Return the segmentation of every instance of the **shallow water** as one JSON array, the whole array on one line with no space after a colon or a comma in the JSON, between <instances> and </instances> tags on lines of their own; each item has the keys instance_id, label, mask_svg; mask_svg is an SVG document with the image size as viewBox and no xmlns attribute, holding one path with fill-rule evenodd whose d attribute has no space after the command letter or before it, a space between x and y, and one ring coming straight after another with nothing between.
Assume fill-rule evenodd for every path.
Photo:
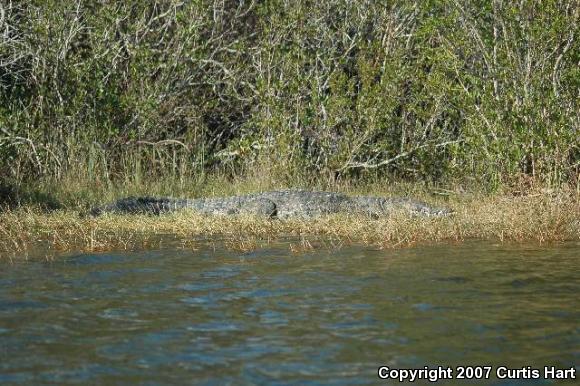
<instances>
[{"instance_id":1,"label":"shallow water","mask_svg":"<svg viewBox=\"0 0 580 386\"><path fill-rule=\"evenodd\" d=\"M73 255L53 262L0 263L0 384L267 384L389 384L377 377L377 367L406 368L471 365L506 366L512 368L553 366L568 368L576 366L580 360L579 243L550 246L517 246L468 243L460 245L430 246L397 250L373 250L359 246L294 254L285 243L246 254L208 246L197 251L165 250L131 253ZM493 374L485 384L519 384L519 380L498 380ZM534 384L545 384L545 379L537 379Z\"/></svg>"}]
</instances>

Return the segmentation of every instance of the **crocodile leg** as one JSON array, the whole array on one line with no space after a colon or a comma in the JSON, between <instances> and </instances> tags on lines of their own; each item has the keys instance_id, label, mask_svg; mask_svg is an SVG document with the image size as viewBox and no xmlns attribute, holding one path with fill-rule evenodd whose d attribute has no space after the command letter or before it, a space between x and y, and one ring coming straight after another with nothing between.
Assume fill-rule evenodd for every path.
<instances>
[{"instance_id":1,"label":"crocodile leg","mask_svg":"<svg viewBox=\"0 0 580 386\"><path fill-rule=\"evenodd\" d=\"M250 201L241 207L239 213L247 214L260 217L273 218L277 217L277 206L275 202L269 199L265 198L255 198Z\"/></svg>"}]
</instances>

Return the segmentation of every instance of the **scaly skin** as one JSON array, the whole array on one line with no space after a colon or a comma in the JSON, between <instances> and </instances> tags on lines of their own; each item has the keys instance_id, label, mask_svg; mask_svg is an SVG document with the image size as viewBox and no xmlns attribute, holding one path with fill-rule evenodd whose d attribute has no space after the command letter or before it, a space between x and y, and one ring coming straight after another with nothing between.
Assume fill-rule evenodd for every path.
<instances>
[{"instance_id":1,"label":"scaly skin","mask_svg":"<svg viewBox=\"0 0 580 386\"><path fill-rule=\"evenodd\" d=\"M280 219L296 218L307 219L332 214L341 213L374 217L383 217L398 211L405 211L415 215L434 216L444 216L452 213L447 209L431 207L424 203L406 198L388 198L368 196L348 196L341 193L285 190L287 191L275 191L221 198L189 199L142 197L137 198L131 197L122 199L110 204L95 208L90 211L91 215L96 216L106 213L151 214L158 214L167 213L182 209L189 209L202 214L219 215L247 214Z\"/></svg>"}]
</instances>

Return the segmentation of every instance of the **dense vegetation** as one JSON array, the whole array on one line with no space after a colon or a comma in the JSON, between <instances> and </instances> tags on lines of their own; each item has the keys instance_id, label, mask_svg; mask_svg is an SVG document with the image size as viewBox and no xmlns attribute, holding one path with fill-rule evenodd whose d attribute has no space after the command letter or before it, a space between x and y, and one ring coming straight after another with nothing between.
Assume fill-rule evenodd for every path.
<instances>
[{"instance_id":1,"label":"dense vegetation","mask_svg":"<svg viewBox=\"0 0 580 386\"><path fill-rule=\"evenodd\" d=\"M223 175L239 175L257 170L283 181L387 177L432 181L473 179L491 188L509 179L529 176L551 184L578 183L580 166L580 57L578 29L580 9L577 0L423 0L419 1L337 0L239 0L149 1L16 0L0 2L0 179L13 183L68 178L104 183L168 176L187 178L217 171Z\"/></svg>"}]
</instances>

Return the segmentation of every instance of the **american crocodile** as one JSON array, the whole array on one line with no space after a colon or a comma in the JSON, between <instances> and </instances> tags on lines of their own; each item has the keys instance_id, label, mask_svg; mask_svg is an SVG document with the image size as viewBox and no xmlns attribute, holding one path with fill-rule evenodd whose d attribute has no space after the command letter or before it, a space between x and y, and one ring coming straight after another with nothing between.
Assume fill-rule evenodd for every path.
<instances>
[{"instance_id":1,"label":"american crocodile","mask_svg":"<svg viewBox=\"0 0 580 386\"><path fill-rule=\"evenodd\" d=\"M183 199L164 197L132 197L124 198L110 204L94 208L90 211L91 215L96 216L107 213L146 214L158 214L167 213L182 209L189 209L201 214L222 215L247 214L280 219L296 218L307 219L320 216L339 213L377 217L382 217L398 211L404 211L414 215L435 216L443 216L451 213L448 209L431 207L424 203L406 198L389 198L369 196L350 196L340 193L312 191L284 190L220 198Z\"/></svg>"}]
</instances>

